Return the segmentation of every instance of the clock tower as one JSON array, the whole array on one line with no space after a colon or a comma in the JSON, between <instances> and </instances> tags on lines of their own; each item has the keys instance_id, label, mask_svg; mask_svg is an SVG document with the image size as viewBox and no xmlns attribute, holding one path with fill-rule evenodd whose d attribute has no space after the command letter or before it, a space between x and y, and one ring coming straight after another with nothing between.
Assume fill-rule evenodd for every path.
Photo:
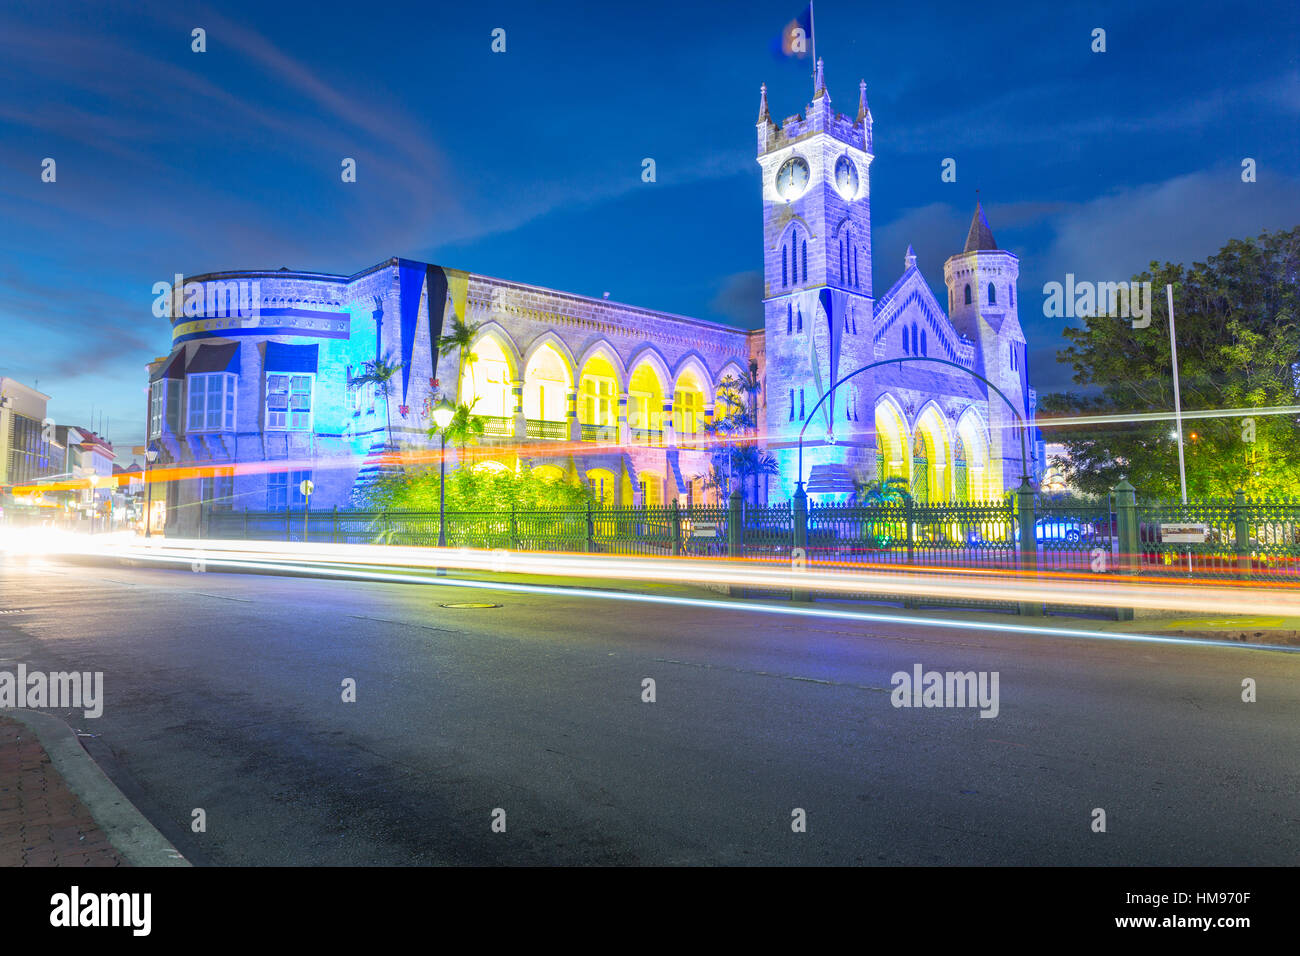
<instances>
[{"instance_id":1,"label":"clock tower","mask_svg":"<svg viewBox=\"0 0 1300 956\"><path fill-rule=\"evenodd\" d=\"M874 398L869 391L871 372L840 385L814 413L814 407L835 381L873 360L873 309L869 175L872 158L872 118L861 81L856 119L834 112L824 79L822 60L816 62L813 99L802 115L790 116L779 126L770 119L766 85L762 87L757 132L757 160L761 168L763 207L766 420L768 448L779 461L789 495L796 477L806 482L806 490L823 498L838 498L854 492L853 479L870 477L874 464ZM797 441L803 429L803 474L796 476Z\"/></svg>"}]
</instances>

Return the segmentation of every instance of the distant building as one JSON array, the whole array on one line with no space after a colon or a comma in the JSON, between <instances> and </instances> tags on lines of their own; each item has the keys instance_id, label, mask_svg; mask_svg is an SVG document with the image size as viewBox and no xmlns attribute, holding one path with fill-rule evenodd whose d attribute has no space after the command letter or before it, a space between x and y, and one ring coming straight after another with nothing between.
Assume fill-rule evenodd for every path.
<instances>
[{"instance_id":1,"label":"distant building","mask_svg":"<svg viewBox=\"0 0 1300 956\"><path fill-rule=\"evenodd\" d=\"M60 472L63 466L62 448L54 438L53 422L47 420L46 410L50 396L7 377L0 377L0 488L30 483Z\"/></svg>"},{"instance_id":2,"label":"distant building","mask_svg":"<svg viewBox=\"0 0 1300 956\"><path fill-rule=\"evenodd\" d=\"M113 493L114 453L112 444L88 428L77 426L54 426L55 441L63 446L65 452L60 474L68 480L84 480L90 483L69 496L72 507L84 516L106 517L110 510Z\"/></svg>"}]
</instances>

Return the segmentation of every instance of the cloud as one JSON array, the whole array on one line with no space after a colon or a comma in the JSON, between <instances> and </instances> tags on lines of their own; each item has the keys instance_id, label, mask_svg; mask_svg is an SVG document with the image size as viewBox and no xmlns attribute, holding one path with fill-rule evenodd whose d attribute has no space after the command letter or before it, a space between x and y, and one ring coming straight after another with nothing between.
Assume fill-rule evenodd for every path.
<instances>
[{"instance_id":1,"label":"cloud","mask_svg":"<svg viewBox=\"0 0 1300 956\"><path fill-rule=\"evenodd\" d=\"M759 270L735 273L724 278L716 294L709 304L709 309L729 323L743 329L753 329L762 327L764 322L763 306L764 286L763 275Z\"/></svg>"},{"instance_id":2,"label":"cloud","mask_svg":"<svg viewBox=\"0 0 1300 956\"><path fill-rule=\"evenodd\" d=\"M1050 275L1062 277L1069 271L1081 279L1120 281L1146 269L1151 261L1193 263L1214 254L1231 238L1251 238L1262 232L1300 225L1300 181L1263 171L1257 183L1242 183L1239 168L1230 167L1187 174L1165 181L1120 190L1076 206L1055 221L1055 238L1040 260Z\"/></svg>"}]
</instances>

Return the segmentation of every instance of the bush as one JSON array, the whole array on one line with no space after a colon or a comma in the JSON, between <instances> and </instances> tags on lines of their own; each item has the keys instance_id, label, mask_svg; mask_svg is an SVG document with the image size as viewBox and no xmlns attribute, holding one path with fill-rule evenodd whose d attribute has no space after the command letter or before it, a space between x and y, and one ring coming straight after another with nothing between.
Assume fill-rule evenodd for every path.
<instances>
[{"instance_id":1,"label":"bush","mask_svg":"<svg viewBox=\"0 0 1300 956\"><path fill-rule=\"evenodd\" d=\"M584 509L595 497L587 487L566 480L542 477L527 469L518 471L458 468L446 476L446 507L448 511L508 511L513 507L519 510ZM428 467L379 479L366 496L365 506L376 509L423 511L436 511L439 506L439 472L437 467Z\"/></svg>"}]
</instances>

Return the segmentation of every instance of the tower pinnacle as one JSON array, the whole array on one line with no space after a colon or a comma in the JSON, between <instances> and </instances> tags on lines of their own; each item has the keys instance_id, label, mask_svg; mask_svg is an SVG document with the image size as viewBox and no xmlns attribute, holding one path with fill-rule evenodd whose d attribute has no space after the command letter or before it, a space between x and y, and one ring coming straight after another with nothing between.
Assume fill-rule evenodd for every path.
<instances>
[{"instance_id":1,"label":"tower pinnacle","mask_svg":"<svg viewBox=\"0 0 1300 956\"><path fill-rule=\"evenodd\" d=\"M760 110L758 122L770 122L770 115L767 101L765 82L760 89Z\"/></svg>"},{"instance_id":2,"label":"tower pinnacle","mask_svg":"<svg viewBox=\"0 0 1300 956\"><path fill-rule=\"evenodd\" d=\"M871 121L871 113L868 105L865 91L866 87L865 79L859 81L860 95L859 108L856 122L860 124Z\"/></svg>"},{"instance_id":3,"label":"tower pinnacle","mask_svg":"<svg viewBox=\"0 0 1300 956\"><path fill-rule=\"evenodd\" d=\"M825 96L828 101L830 99L825 86L824 73L824 62L823 58L819 57L816 62L814 81L814 100Z\"/></svg>"}]
</instances>

